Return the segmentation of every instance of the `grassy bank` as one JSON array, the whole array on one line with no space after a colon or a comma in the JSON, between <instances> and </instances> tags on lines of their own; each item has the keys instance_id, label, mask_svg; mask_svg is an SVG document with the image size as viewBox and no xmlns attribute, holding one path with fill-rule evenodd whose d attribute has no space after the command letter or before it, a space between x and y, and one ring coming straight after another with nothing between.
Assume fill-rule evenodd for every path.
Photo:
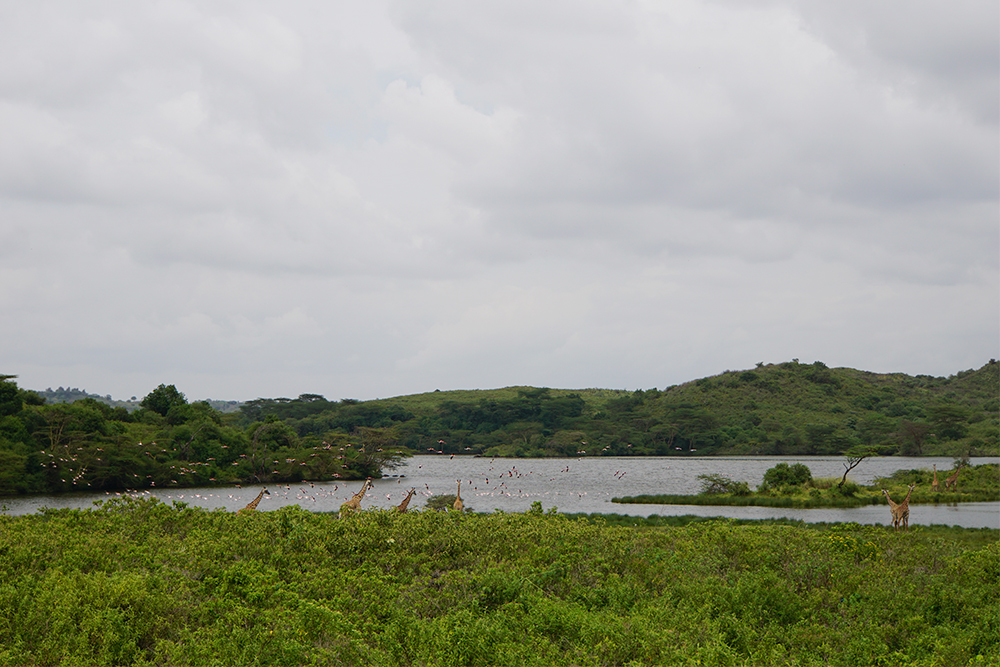
<instances>
[{"instance_id":1,"label":"grassy bank","mask_svg":"<svg viewBox=\"0 0 1000 667\"><path fill-rule=\"evenodd\" d=\"M57 510L30 516L0 518L0 664L179 665L229 664L436 665L935 665L996 664L1000 659L999 531L915 528L908 533L851 525L812 527L703 520L660 527L627 527L591 517L581 520L543 513L472 515L454 513L365 511L342 520L289 506L273 512L238 514L165 505L148 500L116 499L92 511Z\"/></svg>"},{"instance_id":2,"label":"grassy bank","mask_svg":"<svg viewBox=\"0 0 1000 667\"><path fill-rule=\"evenodd\" d=\"M848 482L842 487L838 487L839 480L831 478L812 479L804 484L741 494L711 493L681 495L655 494L613 498L612 502L627 504L655 504L721 506L759 506L785 508L849 508L867 505L888 504L881 489L888 490L893 500L898 503L906 496L910 484L916 485L910 497L910 505L968 502L987 502L1000 501L1000 467L996 464L986 464L961 469L957 491L945 489L944 481L954 470L938 472L939 491L932 490L933 473L930 469L901 470L886 478L877 479L871 486L861 486Z\"/></svg>"}]
</instances>

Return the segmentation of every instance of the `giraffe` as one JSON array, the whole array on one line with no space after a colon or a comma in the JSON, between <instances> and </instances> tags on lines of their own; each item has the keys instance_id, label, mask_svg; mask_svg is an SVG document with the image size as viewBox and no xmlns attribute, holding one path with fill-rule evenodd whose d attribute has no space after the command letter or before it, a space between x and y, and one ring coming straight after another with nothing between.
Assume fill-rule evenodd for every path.
<instances>
[{"instance_id":1,"label":"giraffe","mask_svg":"<svg viewBox=\"0 0 1000 667\"><path fill-rule=\"evenodd\" d=\"M957 491L957 479L960 471L962 467L962 464L959 464L954 473L945 480L945 486L946 490L950 485L953 491Z\"/></svg>"},{"instance_id":2,"label":"giraffe","mask_svg":"<svg viewBox=\"0 0 1000 667\"><path fill-rule=\"evenodd\" d=\"M882 492L885 496L890 508L892 523L893 527L898 528L898 506L891 498L887 489L883 489Z\"/></svg>"},{"instance_id":3,"label":"giraffe","mask_svg":"<svg viewBox=\"0 0 1000 667\"><path fill-rule=\"evenodd\" d=\"M255 499L248 504L242 509L237 513L250 512L255 511L262 498L265 494L270 496L270 493L264 487L260 492Z\"/></svg>"},{"instance_id":4,"label":"giraffe","mask_svg":"<svg viewBox=\"0 0 1000 667\"><path fill-rule=\"evenodd\" d=\"M901 522L906 530L908 527L908 502L915 484L909 486L908 492L903 502L898 504L893 501L890 496L888 491L884 489L882 491L885 496L890 507L892 522L892 526L898 531Z\"/></svg>"},{"instance_id":5,"label":"giraffe","mask_svg":"<svg viewBox=\"0 0 1000 667\"><path fill-rule=\"evenodd\" d=\"M457 511L462 512L464 508L464 504L460 496L461 480L458 480L458 486L457 491L456 498L453 504L453 509Z\"/></svg>"},{"instance_id":6,"label":"giraffe","mask_svg":"<svg viewBox=\"0 0 1000 667\"><path fill-rule=\"evenodd\" d=\"M366 480L362 489L349 500L342 504L340 508L339 517L343 518L345 514L359 509L361 501L369 488L371 488L371 479L369 476Z\"/></svg>"},{"instance_id":7,"label":"giraffe","mask_svg":"<svg viewBox=\"0 0 1000 667\"><path fill-rule=\"evenodd\" d=\"M403 501L397 508L398 512L402 513L406 512L409 503L412 497L416 493L415 488L411 488L406 497Z\"/></svg>"},{"instance_id":8,"label":"giraffe","mask_svg":"<svg viewBox=\"0 0 1000 667\"><path fill-rule=\"evenodd\" d=\"M939 492L939 485L936 468L936 463L933 466L933 480L931 486L932 492Z\"/></svg>"},{"instance_id":9,"label":"giraffe","mask_svg":"<svg viewBox=\"0 0 1000 667\"><path fill-rule=\"evenodd\" d=\"M903 501L897 507L898 516L904 530L908 530L909 507L908 506L909 500L913 490L917 484L913 484L909 485L907 494Z\"/></svg>"}]
</instances>

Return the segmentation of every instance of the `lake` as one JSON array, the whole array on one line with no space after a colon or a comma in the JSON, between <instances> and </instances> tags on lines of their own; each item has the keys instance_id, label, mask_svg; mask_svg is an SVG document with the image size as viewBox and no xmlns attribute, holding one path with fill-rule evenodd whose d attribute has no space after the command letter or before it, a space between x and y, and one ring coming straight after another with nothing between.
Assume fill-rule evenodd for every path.
<instances>
[{"instance_id":1,"label":"lake","mask_svg":"<svg viewBox=\"0 0 1000 667\"><path fill-rule=\"evenodd\" d=\"M814 522L856 522L862 524L890 524L889 507L882 505L848 509L791 509L752 507L620 504L610 502L613 497L653 494L694 494L700 490L699 474L722 474L755 487L762 482L764 473L779 462L804 463L816 478L842 476L845 457L589 457L565 459L510 459L418 454L380 480L373 480L374 488L369 491L361 507L391 507L399 504L411 487L417 490L409 508L419 509L430 495L455 494L458 479L462 481L461 494L466 507L478 512L523 512L538 500L546 511L553 507L565 513L604 513L636 516L669 515L719 516L746 519L786 518ZM333 512L361 488L363 481L267 485L271 496L265 496L258 509L263 511L294 504L313 511ZM1000 502L926 505L910 505L910 525L944 524L973 528L1000 528ZM156 497L165 502L177 501L210 509L239 510L256 497L262 486L143 490L130 495ZM947 457L879 457L864 460L847 478L865 486L900 469L951 469L954 459ZM74 494L0 497L0 511L9 515L31 514L41 508L90 508L94 501L114 497L114 493L78 493ZM1000 463L1000 457L972 458L971 464Z\"/></svg>"}]
</instances>

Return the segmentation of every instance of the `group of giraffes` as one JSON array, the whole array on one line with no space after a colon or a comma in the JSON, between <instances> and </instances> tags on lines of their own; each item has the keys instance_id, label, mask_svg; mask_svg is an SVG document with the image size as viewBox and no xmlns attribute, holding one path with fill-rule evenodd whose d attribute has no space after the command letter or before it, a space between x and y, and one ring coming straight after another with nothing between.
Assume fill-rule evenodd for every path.
<instances>
[{"instance_id":1,"label":"group of giraffes","mask_svg":"<svg viewBox=\"0 0 1000 667\"><path fill-rule=\"evenodd\" d=\"M910 496L916 485L915 483L908 486L908 493L902 502L897 504L890 497L888 490L884 489L882 491L885 496L890 507L892 521L892 525L897 531L901 525L904 530L908 530L909 507L908 506ZM962 465L959 465L951 476L947 477L944 483L946 490L950 487L953 491L957 491L957 481ZM933 480L931 485L932 491L937 492L940 490L935 463L933 466Z\"/></svg>"},{"instance_id":2,"label":"group of giraffes","mask_svg":"<svg viewBox=\"0 0 1000 667\"><path fill-rule=\"evenodd\" d=\"M361 502L368 490L372 487L371 478L368 478L360 491L352 496L352 498L341 505L338 517L342 518L347 513L359 510ZM239 513L255 511L258 505L261 501L264 495L270 495L266 488L263 488L254 500L250 502L247 506L240 510ZM402 503L396 508L398 512L403 513L407 511L408 505L411 499L416 492L416 488L411 488ZM456 511L462 512L465 507L460 495L461 481L459 479L456 497L452 507Z\"/></svg>"},{"instance_id":3,"label":"group of giraffes","mask_svg":"<svg viewBox=\"0 0 1000 667\"><path fill-rule=\"evenodd\" d=\"M341 518L347 513L359 510L361 501L372 486L370 477L365 482L362 489L349 500L341 505L339 516ZM402 502L397 506L396 510L401 513L406 512L411 499L416 492L416 488L411 488ZM461 512L465 507L460 495L461 483L459 479L456 498L452 505L453 510Z\"/></svg>"}]
</instances>

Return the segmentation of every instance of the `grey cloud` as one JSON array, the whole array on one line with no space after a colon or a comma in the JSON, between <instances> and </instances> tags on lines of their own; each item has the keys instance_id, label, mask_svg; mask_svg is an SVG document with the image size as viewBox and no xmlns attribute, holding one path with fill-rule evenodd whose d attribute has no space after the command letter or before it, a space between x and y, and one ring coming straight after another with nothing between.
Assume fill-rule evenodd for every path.
<instances>
[{"instance_id":1,"label":"grey cloud","mask_svg":"<svg viewBox=\"0 0 1000 667\"><path fill-rule=\"evenodd\" d=\"M799 357L878 370L949 373L996 356L998 193L995 6L915 4L901 20L869 4L775 2L315 3L22 4L12 7L0 29L0 300L7 320L0 343L25 386L72 385L129 396L172 381L192 397L248 398L308 391L361 398L432 389L530 383L551 386L659 386L750 364Z\"/></svg>"},{"instance_id":2,"label":"grey cloud","mask_svg":"<svg viewBox=\"0 0 1000 667\"><path fill-rule=\"evenodd\" d=\"M904 4L884 3L876 5L851 0L837 3L798 3L807 27L870 75L916 95L921 102L933 106L956 104L978 122L995 126L1000 118L1000 47L997 40L997 27L1000 23L1000 8L997 4L966 0L945 4L924 0Z\"/></svg>"}]
</instances>

